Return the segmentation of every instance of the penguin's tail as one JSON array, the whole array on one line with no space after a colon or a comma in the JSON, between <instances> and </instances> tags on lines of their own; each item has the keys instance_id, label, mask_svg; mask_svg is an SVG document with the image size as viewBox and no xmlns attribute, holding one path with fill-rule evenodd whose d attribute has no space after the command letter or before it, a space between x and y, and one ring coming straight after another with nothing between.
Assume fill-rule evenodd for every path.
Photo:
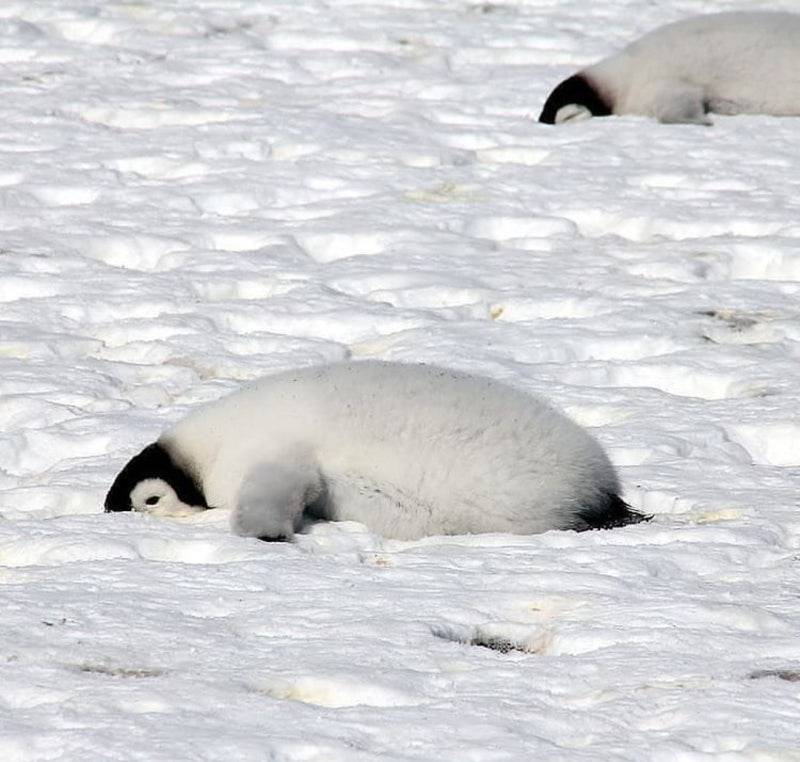
<instances>
[{"instance_id":1,"label":"penguin's tail","mask_svg":"<svg viewBox=\"0 0 800 762\"><path fill-rule=\"evenodd\" d=\"M636 511L616 494L606 494L593 505L578 511L575 529L581 531L592 529L610 529L651 520L652 516Z\"/></svg>"}]
</instances>

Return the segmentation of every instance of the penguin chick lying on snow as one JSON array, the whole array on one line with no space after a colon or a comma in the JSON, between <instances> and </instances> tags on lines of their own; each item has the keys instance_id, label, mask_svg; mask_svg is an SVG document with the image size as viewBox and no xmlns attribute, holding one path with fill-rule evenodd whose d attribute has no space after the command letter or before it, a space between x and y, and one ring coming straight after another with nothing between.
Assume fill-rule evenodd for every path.
<instances>
[{"instance_id":1,"label":"penguin chick lying on snow","mask_svg":"<svg viewBox=\"0 0 800 762\"><path fill-rule=\"evenodd\" d=\"M185 514L213 507L232 508L232 529L239 534L270 539L290 538L308 519L353 520L388 538L411 539L427 535L496 532L525 534L557 529L610 528L644 519L619 497L620 486L615 471L600 445L585 430L538 399L495 381L433 366L367 361L325 365L276 374L190 414L131 460L118 475L106 497L105 511L145 511L163 515Z\"/></svg>"},{"instance_id":2,"label":"penguin chick lying on snow","mask_svg":"<svg viewBox=\"0 0 800 762\"><path fill-rule=\"evenodd\" d=\"M784 12L755 11L719 13L694 17L657 28L617 53L583 70L560 83L546 101L538 121L551 124L599 116L633 114L653 117L662 122L710 124L706 113L739 114L800 115L800 15Z\"/></svg>"}]
</instances>

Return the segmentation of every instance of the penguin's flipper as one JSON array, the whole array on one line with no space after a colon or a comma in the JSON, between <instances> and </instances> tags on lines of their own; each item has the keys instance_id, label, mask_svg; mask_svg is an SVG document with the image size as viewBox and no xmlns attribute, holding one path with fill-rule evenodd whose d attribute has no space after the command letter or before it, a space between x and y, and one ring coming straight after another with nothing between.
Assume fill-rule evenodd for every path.
<instances>
[{"instance_id":1,"label":"penguin's flipper","mask_svg":"<svg viewBox=\"0 0 800 762\"><path fill-rule=\"evenodd\" d=\"M291 539L296 531L301 527L304 508L319 498L322 492L322 481L317 468L312 464L289 459L285 462L277 461L258 463L249 470L242 481L231 519L231 525L234 532L242 536L256 537L267 540Z\"/></svg>"},{"instance_id":2,"label":"penguin's flipper","mask_svg":"<svg viewBox=\"0 0 800 762\"><path fill-rule=\"evenodd\" d=\"M657 84L653 90L651 110L654 117L664 124L695 124L710 126L712 122L707 115L707 105L702 89L694 85L679 81L667 80Z\"/></svg>"}]
</instances>

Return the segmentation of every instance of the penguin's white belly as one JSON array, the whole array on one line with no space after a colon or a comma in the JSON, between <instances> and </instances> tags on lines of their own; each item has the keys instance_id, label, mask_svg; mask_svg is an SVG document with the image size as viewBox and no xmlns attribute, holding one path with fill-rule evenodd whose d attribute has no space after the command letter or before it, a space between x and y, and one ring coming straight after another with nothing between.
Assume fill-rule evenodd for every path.
<instances>
[{"instance_id":1,"label":"penguin's white belly","mask_svg":"<svg viewBox=\"0 0 800 762\"><path fill-rule=\"evenodd\" d=\"M400 539L411 539L431 534L442 534L447 533L442 522L436 520L434 516L443 507L435 507L420 500L419 496L411 493L397 484L356 472L345 472L328 475L325 480L326 492L321 518L338 521L355 521L368 526L382 536Z\"/></svg>"}]
</instances>

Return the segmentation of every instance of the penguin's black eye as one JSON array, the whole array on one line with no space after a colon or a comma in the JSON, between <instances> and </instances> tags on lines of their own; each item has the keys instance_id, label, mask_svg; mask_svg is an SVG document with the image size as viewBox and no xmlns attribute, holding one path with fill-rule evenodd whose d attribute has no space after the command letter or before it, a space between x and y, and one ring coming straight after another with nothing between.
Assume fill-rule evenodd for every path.
<instances>
[{"instance_id":1,"label":"penguin's black eye","mask_svg":"<svg viewBox=\"0 0 800 762\"><path fill-rule=\"evenodd\" d=\"M145 504L151 506L155 505L160 501L160 497L158 496L150 496L152 497L148 497L145 501Z\"/></svg>"}]
</instances>

